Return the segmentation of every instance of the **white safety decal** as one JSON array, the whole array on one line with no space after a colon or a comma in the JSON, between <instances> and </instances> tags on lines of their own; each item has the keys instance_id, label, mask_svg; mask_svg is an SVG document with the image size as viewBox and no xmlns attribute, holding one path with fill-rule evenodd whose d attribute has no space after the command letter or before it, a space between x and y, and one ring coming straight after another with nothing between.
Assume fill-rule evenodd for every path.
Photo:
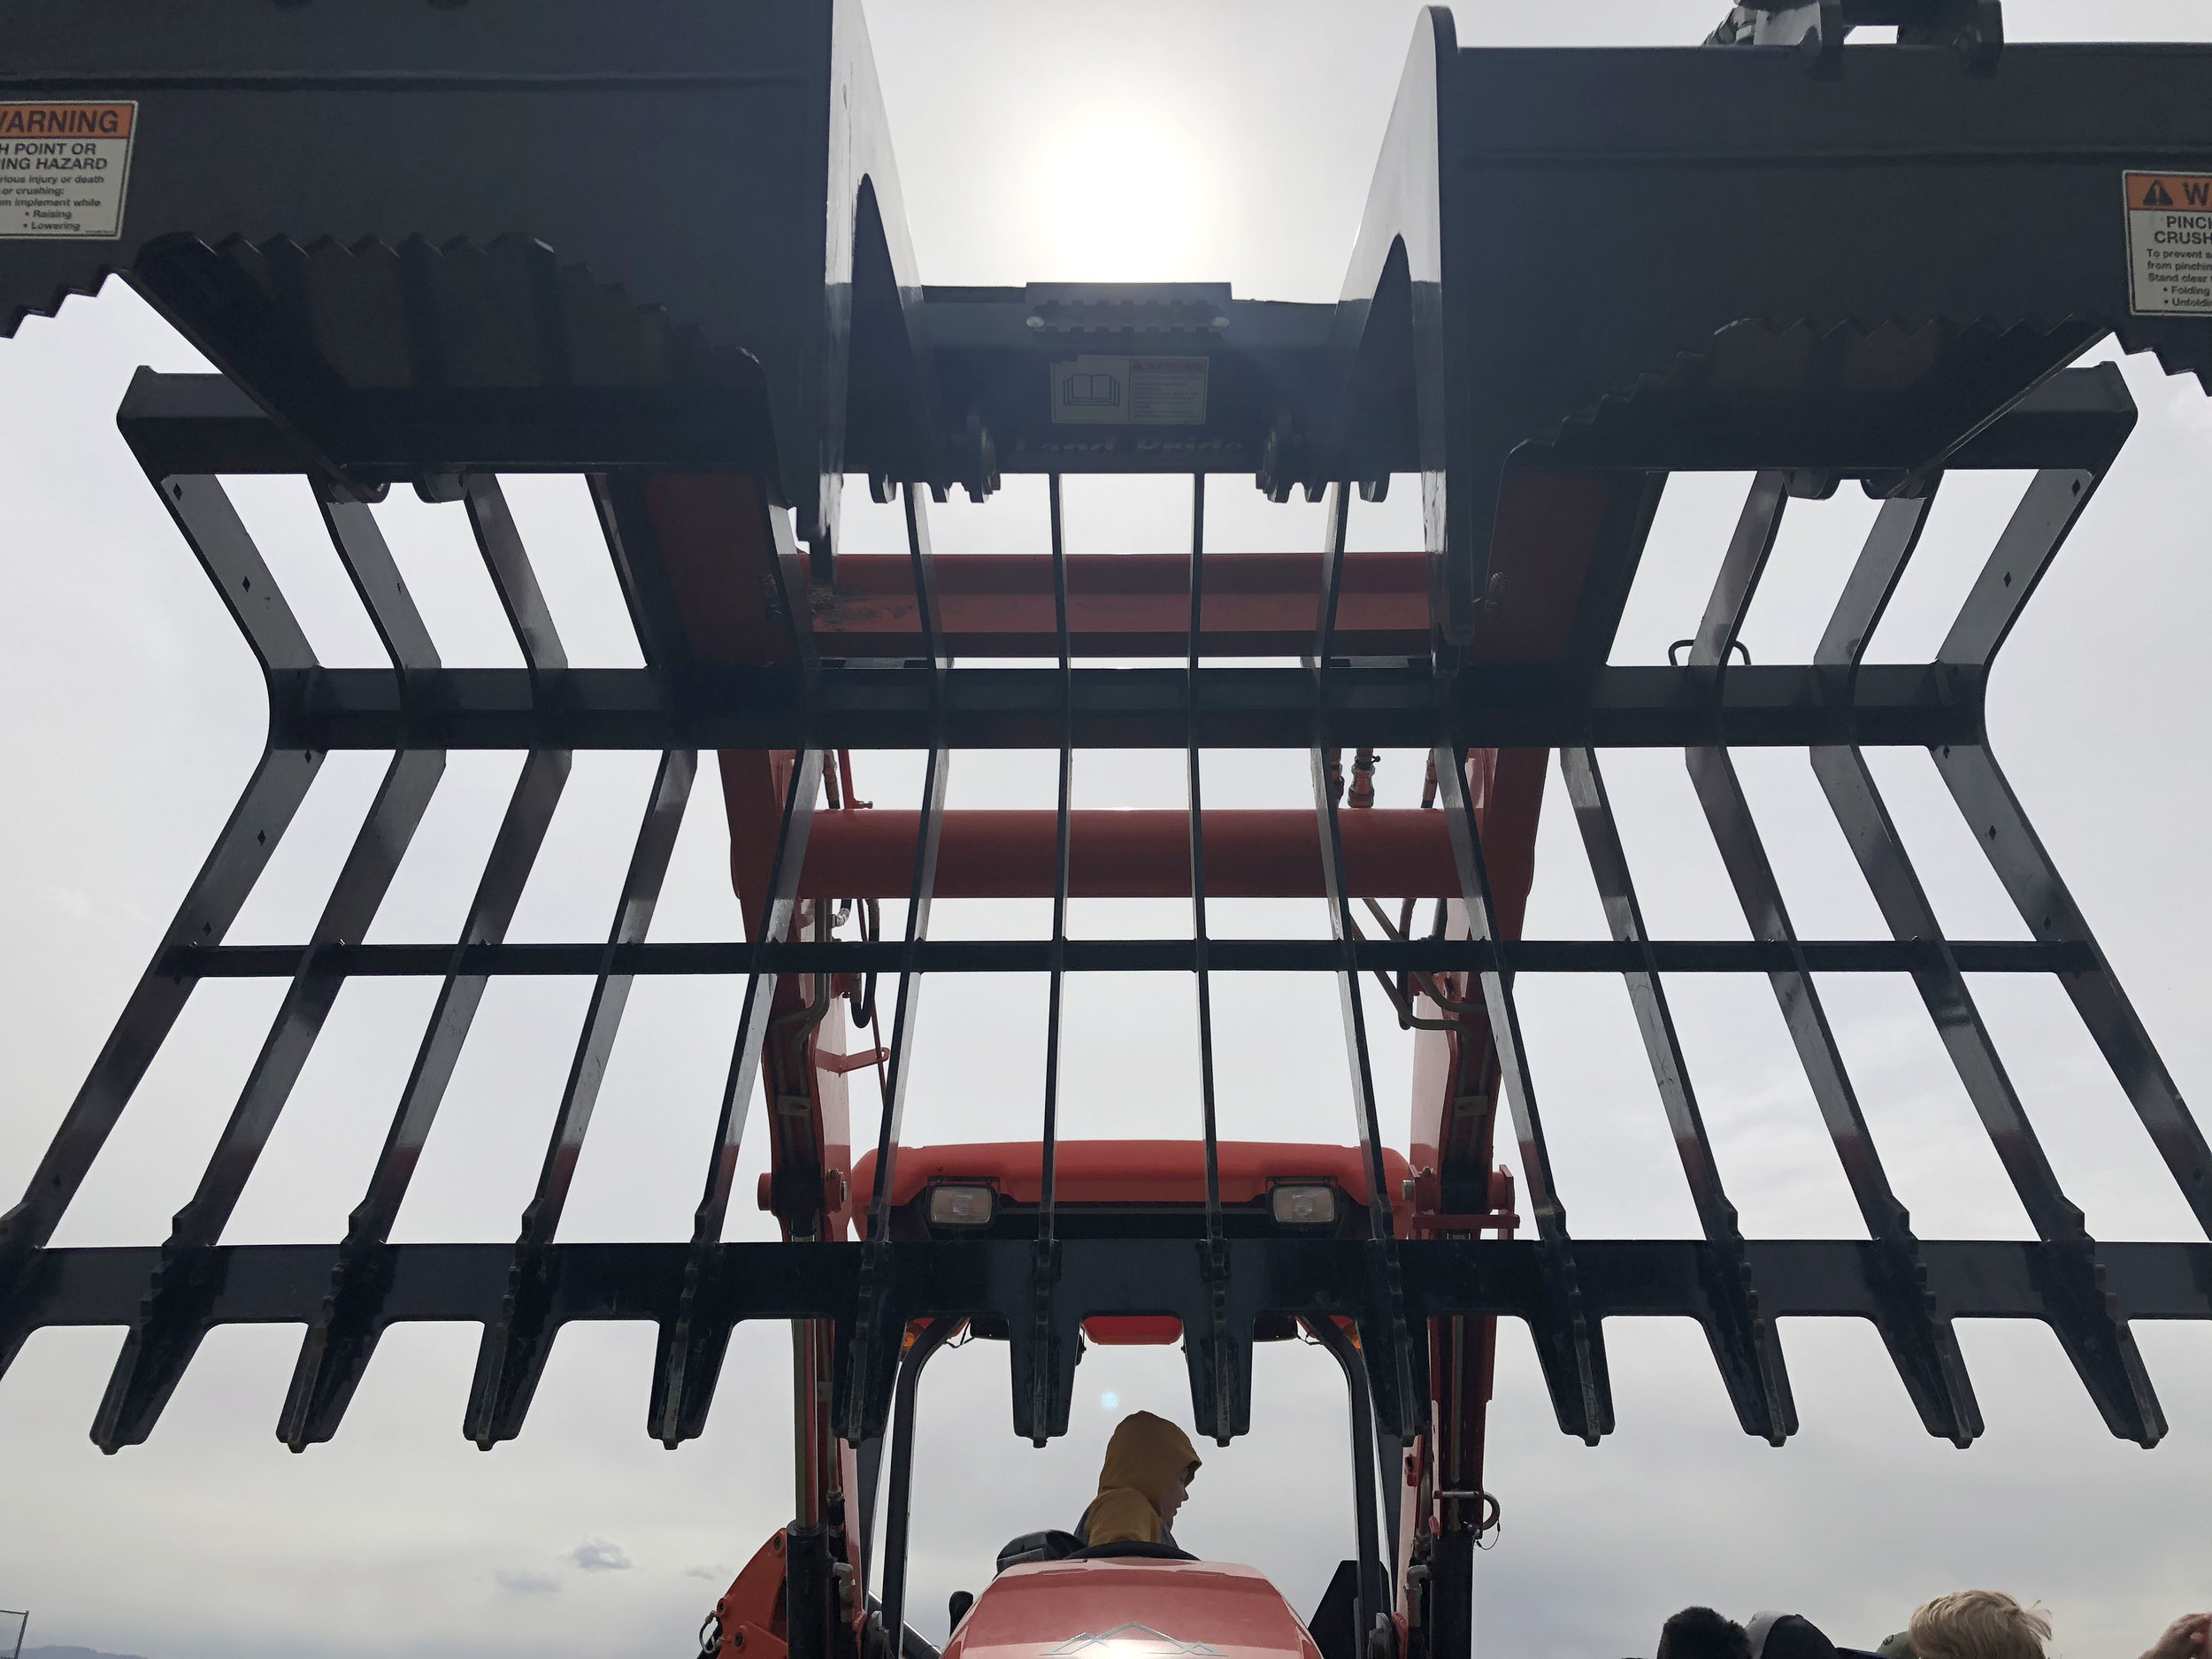
<instances>
[{"instance_id":1,"label":"white safety decal","mask_svg":"<svg viewBox=\"0 0 2212 1659\"><path fill-rule=\"evenodd\" d=\"M0 103L0 239L117 239L120 234L137 107L135 103Z\"/></svg>"},{"instance_id":2,"label":"white safety decal","mask_svg":"<svg viewBox=\"0 0 2212 1659\"><path fill-rule=\"evenodd\" d=\"M2212 174L2132 172L2124 174L2131 264L2131 311L2137 314L2212 314Z\"/></svg>"}]
</instances>

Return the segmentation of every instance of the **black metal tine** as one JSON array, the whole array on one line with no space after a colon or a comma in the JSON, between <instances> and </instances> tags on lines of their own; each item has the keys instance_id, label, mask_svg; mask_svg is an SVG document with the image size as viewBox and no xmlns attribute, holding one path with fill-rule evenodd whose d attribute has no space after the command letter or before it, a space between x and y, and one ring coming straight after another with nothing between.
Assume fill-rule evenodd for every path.
<instances>
[{"instance_id":1,"label":"black metal tine","mask_svg":"<svg viewBox=\"0 0 2212 1659\"><path fill-rule=\"evenodd\" d=\"M552 1243L634 976L615 971L617 953L622 946L643 941L649 929L696 775L696 755L690 750L670 750L661 757L603 957L603 964L552 1133L537 1193L523 1217L521 1241L541 1246Z\"/></svg>"},{"instance_id":2,"label":"black metal tine","mask_svg":"<svg viewBox=\"0 0 2212 1659\"><path fill-rule=\"evenodd\" d=\"M549 1256L605 1070L626 1010L633 976L614 971L618 949L643 941L650 926L695 776L695 755L687 749L663 753L611 928L534 1194L523 1214L507 1294L499 1320L485 1328L464 1430L482 1448L518 1434L555 1336L547 1323L558 1270Z\"/></svg>"},{"instance_id":3,"label":"black metal tine","mask_svg":"<svg viewBox=\"0 0 2212 1659\"><path fill-rule=\"evenodd\" d=\"M701 1432L730 1331L714 1308L718 1255L765 1037L772 1021L776 973L769 953L791 926L817 796L820 794L824 750L810 747L795 752L768 882L751 947L741 1012L725 1086L704 1189L697 1207L680 1300L672 1319L664 1325L657 1356L648 1430L671 1448Z\"/></svg>"},{"instance_id":4,"label":"black metal tine","mask_svg":"<svg viewBox=\"0 0 2212 1659\"><path fill-rule=\"evenodd\" d=\"M266 672L306 670L319 665L311 647L217 476L208 475L160 475L150 465L147 475Z\"/></svg>"},{"instance_id":5,"label":"black metal tine","mask_svg":"<svg viewBox=\"0 0 2212 1659\"><path fill-rule=\"evenodd\" d=\"M218 945L246 901L319 772L325 754L317 749L266 748L221 833L71 1104L19 1204L0 1217L0 1374L4 1374L28 1331L7 1312L17 1301L15 1291L51 1236L190 996L194 981L164 966L165 960L197 947ZM311 645L217 476L167 473L127 426L142 468L266 672L307 671L318 665Z\"/></svg>"},{"instance_id":6,"label":"black metal tine","mask_svg":"<svg viewBox=\"0 0 2212 1659\"><path fill-rule=\"evenodd\" d=\"M0 1217L0 1373L4 1375L28 1330L6 1316L40 1252L50 1239L146 1071L183 1010L197 979L165 969L165 960L222 939L251 891L320 770L322 752L270 749L262 757L219 836L91 1066L18 1203Z\"/></svg>"},{"instance_id":7,"label":"black metal tine","mask_svg":"<svg viewBox=\"0 0 2212 1659\"><path fill-rule=\"evenodd\" d=\"M2039 941L2069 943L2092 953L2091 968L2061 973L2061 981L2200 1225L2212 1236L2212 1150L2065 884L1986 745L1955 745L1934 750L1938 769L2013 902Z\"/></svg>"},{"instance_id":8,"label":"black metal tine","mask_svg":"<svg viewBox=\"0 0 2212 1659\"><path fill-rule=\"evenodd\" d=\"M1342 587L1345 545L1348 534L1349 492L1346 486L1332 486L1325 509L1329 521L1325 535L1312 664L1317 673L1326 668L1332 652Z\"/></svg>"},{"instance_id":9,"label":"black metal tine","mask_svg":"<svg viewBox=\"0 0 2212 1659\"><path fill-rule=\"evenodd\" d=\"M884 1097L851 1340L844 1356L847 1371L837 1403L837 1432L855 1443L881 1430L890 1405L904 1323L896 1308L889 1256L890 1202L919 1005L921 977L917 949L926 941L949 782L950 750L943 744L947 676L952 663L945 643L926 511L918 484L908 483L902 491L919 625L932 671L933 746L928 752L883 1089ZM1023 1388L1023 1341L1016 1345L1014 1386L1017 1432L1028 1432L1029 1393ZM1064 1390L1054 1390L1056 1407L1065 1408Z\"/></svg>"},{"instance_id":10,"label":"black metal tine","mask_svg":"<svg viewBox=\"0 0 2212 1659\"><path fill-rule=\"evenodd\" d=\"M940 597L925 502L916 495L918 486L907 485L902 491L910 564L916 592L918 620L926 657L939 677L950 668L952 660L945 643Z\"/></svg>"},{"instance_id":11,"label":"black metal tine","mask_svg":"<svg viewBox=\"0 0 2212 1659\"><path fill-rule=\"evenodd\" d=\"M566 656L525 547L495 476L472 472L464 481L464 496L472 528L535 686L542 695L543 681L568 668Z\"/></svg>"},{"instance_id":12,"label":"black metal tine","mask_svg":"<svg viewBox=\"0 0 2212 1659\"><path fill-rule=\"evenodd\" d=\"M2063 1194L1977 1010L1934 912L1858 747L1822 745L1810 750L1811 764L1894 938L1925 941L1933 948L1934 959L1912 975L2039 1235L2048 1239L2081 1237L2083 1215ZM1855 672L1924 527L1931 498L1886 503L1815 656L1816 664Z\"/></svg>"},{"instance_id":13,"label":"black metal tine","mask_svg":"<svg viewBox=\"0 0 2212 1659\"><path fill-rule=\"evenodd\" d=\"M2085 1235L2083 1213L2065 1195L1994 1048L1860 749L1837 746L1811 750L1813 769L1894 937L1927 943L1930 957L1911 974L2032 1224L2046 1239L2078 1239Z\"/></svg>"},{"instance_id":14,"label":"black metal tine","mask_svg":"<svg viewBox=\"0 0 2212 1659\"><path fill-rule=\"evenodd\" d=\"M515 783L458 940L449 950L442 981L410 1072L362 1200L351 1213L323 1310L304 1337L280 1422L279 1437L296 1451L334 1434L380 1335L383 1256L418 1162L436 1118L490 977L483 969L463 965L471 949L503 942L560 800L572 766L567 750L532 751Z\"/></svg>"},{"instance_id":15,"label":"black metal tine","mask_svg":"<svg viewBox=\"0 0 2212 1659\"><path fill-rule=\"evenodd\" d=\"M1885 501L1815 652L1815 664L1845 667L1854 678L1927 522L1942 475L1932 476L1920 496Z\"/></svg>"},{"instance_id":16,"label":"black metal tine","mask_svg":"<svg viewBox=\"0 0 2212 1659\"><path fill-rule=\"evenodd\" d=\"M1194 473L1187 680L1192 732L1187 749L1194 923L1194 971L1197 982L1208 1239L1217 1244L1223 1235L1219 1184L1217 1126L1211 1029L1202 807L1202 751L1197 734L1197 707L1202 628L1205 475Z\"/></svg>"},{"instance_id":17,"label":"black metal tine","mask_svg":"<svg viewBox=\"0 0 2212 1659\"><path fill-rule=\"evenodd\" d=\"M349 1238L382 1243L396 1222L410 1180L458 1059L490 976L463 969L471 947L500 943L520 901L572 769L566 750L537 750L529 755L512 790L462 931L449 955L447 972L368 1188L349 1220Z\"/></svg>"},{"instance_id":18,"label":"black metal tine","mask_svg":"<svg viewBox=\"0 0 2212 1659\"><path fill-rule=\"evenodd\" d=\"M887 1098L879 1130L878 1156L870 1202L870 1238L879 1245L888 1238L889 1208L914 1020L918 1013L919 973L913 965L913 948L926 939L949 776L949 750L933 747L926 764L918 835L887 1072ZM903 493L919 622L926 648L936 672L937 704L941 713L942 673L951 664L944 650L937 588L925 511L915 486L908 485Z\"/></svg>"},{"instance_id":19,"label":"black metal tine","mask_svg":"<svg viewBox=\"0 0 2212 1659\"><path fill-rule=\"evenodd\" d=\"M403 676L429 673L440 668L440 659L435 644L406 587L370 506L326 485L317 492L321 516L333 543L393 665Z\"/></svg>"},{"instance_id":20,"label":"black metal tine","mask_svg":"<svg viewBox=\"0 0 2212 1659\"><path fill-rule=\"evenodd\" d=\"M803 741L794 749L786 798L746 967L746 989L718 1120L715 1145L674 1310L661 1320L648 1430L671 1448L702 1433L732 1328L719 1307L722 1233L767 1035L774 1021L775 956L792 927L812 818L822 790L826 750L816 742L812 718L818 709L820 664L814 648L810 607L790 591L790 568L798 559L787 514L764 505L764 526L772 544L765 578L772 606L785 626L802 676L801 703L808 718ZM609 491L611 548L618 548L620 503L638 504L627 492ZM633 614L671 622L651 595L640 591ZM810 1340L804 1320L793 1323L795 1357ZM629 575L644 578L645 548L640 543ZM651 579L640 584L665 598L666 583ZM664 677L684 665L673 660L662 665Z\"/></svg>"},{"instance_id":21,"label":"black metal tine","mask_svg":"<svg viewBox=\"0 0 2212 1659\"><path fill-rule=\"evenodd\" d=\"M1330 786L1326 749L1317 733L1310 758L1322 841L1325 891L1333 936L1345 947L1340 987L1351 1055L1356 1116L1369 1177L1371 1220L1377 1238L1390 1236L1394 1229L1382 1155L1382 1140L1377 1118L1356 953L1350 949L1357 941L1357 929L1349 910L1335 794ZM1323 554L1312 668L1316 691L1317 722L1325 708L1328 657L1335 626L1348 522L1349 488L1333 484L1327 506L1328 524Z\"/></svg>"},{"instance_id":22,"label":"black metal tine","mask_svg":"<svg viewBox=\"0 0 2212 1659\"><path fill-rule=\"evenodd\" d=\"M1486 1010L1509 1108L1514 1116L1529 1204L1540 1237L1567 1238L1565 1209L1557 1196L1543 1130L1528 1074L1513 989L1508 977L1494 967L1479 972ZM1463 770L1466 755L1449 742L1439 745L1434 754L1440 802L1453 843L1471 938L1479 942L1501 940L1478 820Z\"/></svg>"},{"instance_id":23,"label":"black metal tine","mask_svg":"<svg viewBox=\"0 0 2212 1659\"><path fill-rule=\"evenodd\" d=\"M1668 1005L1596 756L1588 749L1569 748L1559 752L1562 773L1613 938L1641 948L1642 964L1623 973L1645 1048L1709 1249L1703 1257L1713 1317L1704 1322L1710 1346L1743 1428L1779 1446L1799 1424L1777 1329L1760 1310L1735 1208L1727 1198Z\"/></svg>"},{"instance_id":24,"label":"black metal tine","mask_svg":"<svg viewBox=\"0 0 2212 1659\"><path fill-rule=\"evenodd\" d=\"M442 750L412 750L395 754L312 933L310 944L191 1199L177 1214L146 1297L114 1367L92 1433L104 1451L144 1440L207 1330L214 1285L208 1263L345 980L318 957L323 948L357 942L369 926L434 791L445 761Z\"/></svg>"},{"instance_id":25,"label":"black metal tine","mask_svg":"<svg viewBox=\"0 0 2212 1659\"><path fill-rule=\"evenodd\" d=\"M1531 1332L1561 1428L1594 1445L1615 1424L1601 1321L1586 1312L1563 1205L1558 1197L1509 977L1494 966L1478 972L1491 1043L1518 1145L1527 1201L1538 1230L1544 1301L1541 1326L1532 1316ZM1480 830L1464 772L1465 753L1448 741L1432 751L1440 808L1447 818L1471 940L1495 944L1501 941Z\"/></svg>"},{"instance_id":26,"label":"black metal tine","mask_svg":"<svg viewBox=\"0 0 2212 1659\"><path fill-rule=\"evenodd\" d=\"M2097 1248L2079 1210L2065 1195L2012 1084L1860 749L1855 746L1825 746L1813 749L1810 763L1893 936L1931 945L1932 959L1911 973L1936 1028L2039 1238L2067 1248L2047 1258L2046 1304L2052 1325L2112 1432L2147 1446L2163 1437L2165 1419L2130 1330L2114 1317ZM1816 663L1853 677L1925 522L1928 501L1887 503L1816 654ZM2068 472L2052 480L2024 518L2014 517L2029 545L2014 537L1994 588L2004 595L2013 564L2039 539L2053 552L2096 477ZM2002 626L1982 630L1993 651Z\"/></svg>"},{"instance_id":27,"label":"black metal tine","mask_svg":"<svg viewBox=\"0 0 2212 1659\"><path fill-rule=\"evenodd\" d=\"M1072 658L1060 474L1053 473L1048 478L1050 549L1054 577L1056 626L1062 683L1061 731L1056 780L1055 878L1052 913L1052 949L1049 972L1039 1229L1040 1242L1049 1243L1053 1237L1056 1199L1056 1170L1059 1047L1070 878L1071 785L1073 761Z\"/></svg>"},{"instance_id":28,"label":"black metal tine","mask_svg":"<svg viewBox=\"0 0 2212 1659\"><path fill-rule=\"evenodd\" d=\"M1729 654L1738 640L1757 583L1774 547L1788 498L1789 472L1770 469L1756 474L1724 557L1693 644L1689 661L1694 665L1710 665L1724 672Z\"/></svg>"},{"instance_id":29,"label":"black metal tine","mask_svg":"<svg viewBox=\"0 0 2212 1659\"><path fill-rule=\"evenodd\" d=\"M2089 967L2060 974L2060 980L2201 1225L2212 1236L2212 1151L2059 872L2025 816L1987 744L1954 744L1932 749L1937 768L2035 941L2072 946L2089 953ZM1985 670L2101 480L2102 470L2049 470L2038 473L2000 539L1938 655L1946 666Z\"/></svg>"},{"instance_id":30,"label":"black metal tine","mask_svg":"<svg viewBox=\"0 0 2212 1659\"><path fill-rule=\"evenodd\" d=\"M1209 1333L1202 1351L1210 1360L1198 1418L1212 1420L1210 1432L1224 1447L1249 1423L1248 1363L1232 1338L1228 1310L1230 1263L1225 1240L1220 1192L1218 1131L1209 960L1201 746L1198 741L1197 705L1202 634L1205 474L1194 474L1187 676L1191 731L1187 749L1187 795L1205 1191L1205 1275L1209 1288ZM1191 1343L1194 1362L1202 1348Z\"/></svg>"},{"instance_id":31,"label":"black metal tine","mask_svg":"<svg viewBox=\"0 0 2212 1659\"><path fill-rule=\"evenodd\" d=\"M1936 1312L1908 1213L1889 1186L1727 749L1715 746L1686 750L1687 769L1754 938L1783 945L1792 952L1793 964L1768 974L1809 1085L1870 1234L1880 1248L1888 1273L1878 1324L1897 1370L1929 1432L1966 1446L1982 1431L1981 1416L1950 1323ZM1757 474L1692 649L1691 664L1722 674L1773 547L1787 498L1787 474L1771 471Z\"/></svg>"},{"instance_id":32,"label":"black metal tine","mask_svg":"<svg viewBox=\"0 0 2212 1659\"><path fill-rule=\"evenodd\" d=\"M871 1237L879 1241L884 1235L873 1230L888 1225L889 1197L893 1178L884 1172L884 1162L895 1159L898 1145L897 1133L904 1101L904 1088L918 1008L920 970L914 963L913 947L926 939L949 771L945 750L931 750L926 767L920 833L918 836L913 895L910 902L887 1065L887 1085L889 1094L879 1134L879 1158L870 1201Z\"/></svg>"},{"instance_id":33,"label":"black metal tine","mask_svg":"<svg viewBox=\"0 0 2212 1659\"><path fill-rule=\"evenodd\" d=\"M1337 800L1331 784L1323 718L1328 699L1329 664L1348 534L1350 486L1340 482L1330 486L1311 667L1317 725L1310 757L1328 916L1339 952L1337 979L1357 1128L1368 1186L1371 1339L1365 1348L1379 1421L1402 1441L1409 1441L1422 1425L1417 1380L1412 1372L1397 1243L1360 985L1356 926L1350 913Z\"/></svg>"},{"instance_id":34,"label":"black metal tine","mask_svg":"<svg viewBox=\"0 0 2212 1659\"><path fill-rule=\"evenodd\" d=\"M1987 668L2101 481L2102 468L2047 468L2037 472L2002 532L1936 656L1939 664L1959 668Z\"/></svg>"},{"instance_id":35,"label":"black metal tine","mask_svg":"<svg viewBox=\"0 0 2212 1659\"><path fill-rule=\"evenodd\" d=\"M1932 946L1933 960L1913 968L1911 975L1967 1093L2038 1234L2061 1250L2047 1258L2044 1302L2051 1325L2113 1434L2153 1446L2164 1435L2166 1421L2131 1332L2116 1318L2104 1286L2102 1265L2080 1210L2068 1199L2039 1142L1943 934L1859 748L1815 749L1812 767L1893 934Z\"/></svg>"},{"instance_id":36,"label":"black metal tine","mask_svg":"<svg viewBox=\"0 0 2212 1659\"><path fill-rule=\"evenodd\" d=\"M1031 1367L1031 1437L1034 1445L1043 1447L1051 1418L1053 1327L1052 1287L1057 1267L1056 1231L1057 1113L1071 851L1071 820L1073 746L1072 657L1060 474L1048 477L1049 535L1055 591L1055 610L1062 693L1061 738L1057 760L1055 872L1041 1139L1040 1203L1033 1264L1034 1355Z\"/></svg>"},{"instance_id":37,"label":"black metal tine","mask_svg":"<svg viewBox=\"0 0 2212 1659\"><path fill-rule=\"evenodd\" d=\"M316 958L326 948L359 942L373 919L435 790L446 761L442 750L399 751L393 758L309 941L308 952L205 1169L196 1194L176 1217L172 1243L183 1248L217 1243L343 982L344 975L330 972Z\"/></svg>"}]
</instances>

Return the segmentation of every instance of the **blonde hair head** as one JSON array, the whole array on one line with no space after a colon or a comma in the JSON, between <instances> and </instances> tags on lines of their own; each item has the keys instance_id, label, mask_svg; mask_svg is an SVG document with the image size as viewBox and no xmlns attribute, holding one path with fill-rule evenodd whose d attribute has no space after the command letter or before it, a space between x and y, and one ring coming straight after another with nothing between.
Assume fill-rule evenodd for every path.
<instances>
[{"instance_id":1,"label":"blonde hair head","mask_svg":"<svg viewBox=\"0 0 2212 1659\"><path fill-rule=\"evenodd\" d=\"M1987 1590L1966 1590L1937 1596L1916 1609L1909 1624L1909 1640L1919 1659L2044 1659L2044 1645L2053 1633L2049 1619L2040 1612L2024 1607L2008 1594Z\"/></svg>"}]
</instances>

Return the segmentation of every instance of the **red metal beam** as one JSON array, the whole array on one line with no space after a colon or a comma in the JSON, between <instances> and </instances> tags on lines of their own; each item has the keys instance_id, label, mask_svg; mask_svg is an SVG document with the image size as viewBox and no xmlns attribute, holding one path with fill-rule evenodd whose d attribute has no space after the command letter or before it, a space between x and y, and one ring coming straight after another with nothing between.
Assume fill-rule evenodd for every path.
<instances>
[{"instance_id":1,"label":"red metal beam","mask_svg":"<svg viewBox=\"0 0 2212 1659\"><path fill-rule=\"evenodd\" d=\"M1069 555L1070 632L1086 654L1129 657L1184 655L1187 647L1189 563L1187 555ZM1318 553L1206 554L1201 649L1215 656L1295 656L1310 649L1316 626L1320 565ZM935 561L941 614L953 654L965 657L1051 656L1056 648L1051 559L1041 555L942 555ZM814 626L822 652L830 656L907 656L919 649L910 565L906 556L839 554L834 593L815 595ZM1415 551L1348 554L1336 635L1340 649L1350 655L1426 655L1430 648L1427 555Z\"/></svg>"},{"instance_id":2,"label":"red metal beam","mask_svg":"<svg viewBox=\"0 0 2212 1659\"><path fill-rule=\"evenodd\" d=\"M1071 813L1070 893L1079 897L1187 897L1190 892L1188 815L1184 810L1094 810ZM1056 816L1049 810L966 810L945 812L934 894L941 898L1050 897L1053 893ZM1310 809L1207 810L1202 817L1209 897L1320 897L1324 894L1317 820ZM1439 810L1370 809L1340 813L1348 887L1354 897L1449 897L1459 890L1444 818ZM903 898L910 885L918 815L915 810L872 810L818 812L810 838L801 890L806 897ZM733 845L733 873L741 886L751 862Z\"/></svg>"}]
</instances>

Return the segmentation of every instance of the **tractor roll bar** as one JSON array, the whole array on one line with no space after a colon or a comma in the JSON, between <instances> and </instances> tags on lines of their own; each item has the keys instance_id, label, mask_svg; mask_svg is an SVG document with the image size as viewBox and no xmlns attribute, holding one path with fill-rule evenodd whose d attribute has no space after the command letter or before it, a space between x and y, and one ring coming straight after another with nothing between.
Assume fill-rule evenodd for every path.
<instances>
[{"instance_id":1,"label":"tractor roll bar","mask_svg":"<svg viewBox=\"0 0 2212 1659\"><path fill-rule=\"evenodd\" d=\"M1345 1377L1349 1409L1357 1568L1354 1654L1363 1656L1379 1620L1386 1622L1391 1603L1391 1570L1385 1563L1379 1520L1376 1457L1379 1444L1369 1392L1368 1368L1353 1341L1332 1319L1302 1319L1302 1325L1338 1363Z\"/></svg>"},{"instance_id":2,"label":"tractor roll bar","mask_svg":"<svg viewBox=\"0 0 2212 1659\"><path fill-rule=\"evenodd\" d=\"M883 1501L884 1545L877 1590L882 1629L887 1632L899 1632L899 1651L912 1636L904 1621L913 1445L918 1387L922 1371L932 1357L960 1331L965 1321L939 1317L918 1333L901 1361L889 1436L887 1484ZM864 1483L861 1509L863 1529L872 1532L873 1478Z\"/></svg>"}]
</instances>

